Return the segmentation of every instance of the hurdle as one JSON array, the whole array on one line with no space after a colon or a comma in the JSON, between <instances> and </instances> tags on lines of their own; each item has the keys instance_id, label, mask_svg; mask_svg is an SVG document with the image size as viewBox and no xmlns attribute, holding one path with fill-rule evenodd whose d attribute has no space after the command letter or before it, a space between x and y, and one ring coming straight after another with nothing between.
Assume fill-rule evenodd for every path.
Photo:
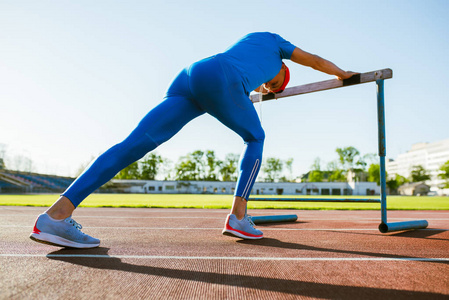
<instances>
[{"instance_id":1,"label":"hurdle","mask_svg":"<svg viewBox=\"0 0 449 300\"><path fill-rule=\"evenodd\" d=\"M388 68L375 71L363 73L355 75L348 79L344 80L333 79L287 88L283 92L276 94L269 94L261 96L258 94L251 95L250 98L253 103L257 103L261 101L274 100L282 98L349 86L372 82L376 82L377 90L378 143L378 152L380 160L380 198L365 199L339 198L250 198L249 201L276 201L299 202L347 202L370 203L380 203L381 218L381 222L378 228L381 233L406 230L427 228L428 224L427 220L418 220L398 222L387 222L387 202L386 179L386 169L385 165L386 147L385 112L384 85L384 80L389 79L393 77L393 71ZM297 215L277 215L273 216L255 216L251 217L255 224L282 222L293 222L297 220Z\"/></svg>"}]
</instances>

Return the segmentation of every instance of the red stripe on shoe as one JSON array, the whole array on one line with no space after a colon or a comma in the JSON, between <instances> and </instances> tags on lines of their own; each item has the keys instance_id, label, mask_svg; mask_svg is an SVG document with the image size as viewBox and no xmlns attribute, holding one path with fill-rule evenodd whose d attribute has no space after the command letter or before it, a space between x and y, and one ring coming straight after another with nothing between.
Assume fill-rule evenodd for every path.
<instances>
[{"instance_id":1,"label":"red stripe on shoe","mask_svg":"<svg viewBox=\"0 0 449 300\"><path fill-rule=\"evenodd\" d=\"M33 229L32 233L39 234L40 234L41 231L36 227L37 221L36 222Z\"/></svg>"},{"instance_id":2,"label":"red stripe on shoe","mask_svg":"<svg viewBox=\"0 0 449 300\"><path fill-rule=\"evenodd\" d=\"M226 224L226 229L229 230L235 231L241 234L246 236L257 237L263 237L263 235L255 235L242 231L232 228L229 224L229 219L228 222Z\"/></svg>"}]
</instances>

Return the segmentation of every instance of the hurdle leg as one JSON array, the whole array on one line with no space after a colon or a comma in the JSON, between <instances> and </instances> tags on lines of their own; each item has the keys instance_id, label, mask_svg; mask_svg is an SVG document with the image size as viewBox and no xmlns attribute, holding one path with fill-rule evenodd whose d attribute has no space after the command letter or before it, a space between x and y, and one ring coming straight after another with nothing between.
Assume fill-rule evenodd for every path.
<instances>
[{"instance_id":1,"label":"hurdle leg","mask_svg":"<svg viewBox=\"0 0 449 300\"><path fill-rule=\"evenodd\" d=\"M386 191L386 168L385 163L386 149L385 126L384 93L384 80L376 80L377 88L377 98L378 120L378 151L380 159L380 176L381 198L381 223L387 223L387 214Z\"/></svg>"},{"instance_id":2,"label":"hurdle leg","mask_svg":"<svg viewBox=\"0 0 449 300\"><path fill-rule=\"evenodd\" d=\"M379 226L379 231L383 233L397 231L412 229L422 229L428 227L428 222L425 220L420 220L401 222L388 223L387 220L386 183L386 170L385 163L386 149L385 126L385 116L384 93L384 79L376 80L377 90L378 118L378 127L380 167L381 202L381 223Z\"/></svg>"}]
</instances>

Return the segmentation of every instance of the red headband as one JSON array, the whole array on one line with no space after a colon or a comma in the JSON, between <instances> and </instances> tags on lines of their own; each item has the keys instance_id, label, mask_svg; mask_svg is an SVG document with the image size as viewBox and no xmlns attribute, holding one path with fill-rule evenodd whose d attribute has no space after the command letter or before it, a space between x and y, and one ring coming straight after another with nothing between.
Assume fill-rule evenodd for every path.
<instances>
[{"instance_id":1,"label":"red headband","mask_svg":"<svg viewBox=\"0 0 449 300\"><path fill-rule=\"evenodd\" d=\"M288 68L283 62L283 66L284 64L286 68L285 71L285 76L284 81L281 87L278 89L274 91L271 92L275 93L282 92L286 87L290 79L290 73Z\"/></svg>"}]
</instances>

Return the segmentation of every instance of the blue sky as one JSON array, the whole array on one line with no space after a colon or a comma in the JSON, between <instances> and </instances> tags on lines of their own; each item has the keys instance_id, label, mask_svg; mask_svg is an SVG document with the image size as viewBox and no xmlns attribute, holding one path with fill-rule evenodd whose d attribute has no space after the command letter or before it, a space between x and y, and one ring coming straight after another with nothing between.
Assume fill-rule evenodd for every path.
<instances>
[{"instance_id":1,"label":"blue sky","mask_svg":"<svg viewBox=\"0 0 449 300\"><path fill-rule=\"evenodd\" d=\"M364 72L387 68L393 68L393 78L385 82L387 141L387 157L394 158L418 142L432 142L449 138L449 88L447 71L449 67L449 1L233 1L13 1L1 0L0 5L0 140L11 167L17 154L33 160L34 171L62 175L74 175L78 168L126 137L144 115L161 100L167 87L179 70L198 60L223 51L243 35L256 31L268 31L278 33L298 47L331 60L343 69ZM364 154L377 152L376 87L374 83L266 102L262 107L262 123L266 133L264 157L294 158L294 174L299 175L308 171L316 157L320 157L324 166L336 158L335 147L354 146ZM239 137L210 116L205 115L191 122L174 138L155 151L174 162L181 156L195 150L215 150L218 157L223 159L226 153L240 153L244 145ZM333 77L287 61L292 75L290 86L329 79Z\"/></svg>"}]
</instances>

